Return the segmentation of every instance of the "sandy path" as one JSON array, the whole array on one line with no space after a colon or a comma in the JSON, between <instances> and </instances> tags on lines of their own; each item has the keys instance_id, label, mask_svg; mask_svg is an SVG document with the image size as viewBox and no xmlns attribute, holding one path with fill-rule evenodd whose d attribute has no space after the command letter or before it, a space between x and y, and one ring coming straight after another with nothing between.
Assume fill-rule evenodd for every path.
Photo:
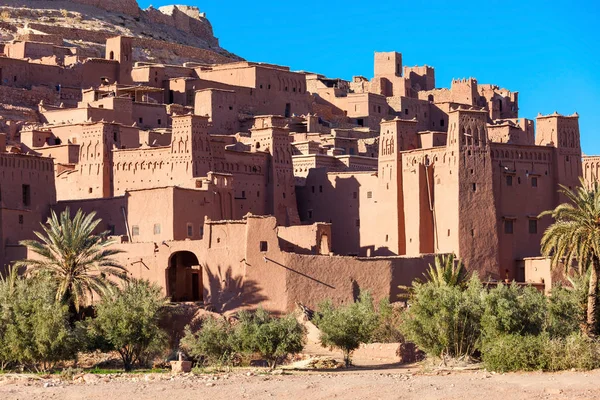
<instances>
[{"instance_id":1,"label":"sandy path","mask_svg":"<svg viewBox=\"0 0 600 400\"><path fill-rule=\"evenodd\" d=\"M600 370L588 372L492 374L483 371L469 372L441 372L429 374L419 372L415 374L410 369L387 369L383 370L347 370L331 372L294 372L288 375L248 375L243 370L230 374L212 375L171 377L167 374L143 375L114 378L106 383L101 376L98 383L53 382L48 380L28 381L21 377L0 376L0 399L12 400L21 399L76 399L121 400L172 399L180 400L197 399L262 399L266 398L289 399L309 399L313 400L338 398L351 399L456 399L467 400L484 398L488 400L527 399L600 399Z\"/></svg>"}]
</instances>

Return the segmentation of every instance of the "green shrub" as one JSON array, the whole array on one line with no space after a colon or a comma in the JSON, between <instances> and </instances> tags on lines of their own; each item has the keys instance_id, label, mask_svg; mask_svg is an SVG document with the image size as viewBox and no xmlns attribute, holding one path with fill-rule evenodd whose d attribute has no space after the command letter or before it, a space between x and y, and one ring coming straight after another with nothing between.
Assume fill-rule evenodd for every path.
<instances>
[{"instance_id":1,"label":"green shrub","mask_svg":"<svg viewBox=\"0 0 600 400\"><path fill-rule=\"evenodd\" d=\"M194 334L189 326L186 327L184 336L181 341L182 348L195 358L210 364L219 364L230 365L233 361L236 353L240 347L235 334L234 328L227 320L208 317L203 322L200 330Z\"/></svg>"},{"instance_id":2,"label":"green shrub","mask_svg":"<svg viewBox=\"0 0 600 400\"><path fill-rule=\"evenodd\" d=\"M578 332L563 338L557 338L550 340L550 344L546 349L548 361L548 370L553 371L558 371L570 369L588 370L595 369L600 367L600 344Z\"/></svg>"},{"instance_id":3,"label":"green shrub","mask_svg":"<svg viewBox=\"0 0 600 400\"><path fill-rule=\"evenodd\" d=\"M552 289L548 302L548 306L547 329L551 337L558 337L563 338L580 331L580 327L585 321L586 293L581 294L577 289L558 286Z\"/></svg>"},{"instance_id":4,"label":"green shrub","mask_svg":"<svg viewBox=\"0 0 600 400\"><path fill-rule=\"evenodd\" d=\"M277 364L290 354L295 354L303 350L306 340L306 329L298 322L293 314L286 315L281 318L276 318L264 309L260 308L254 312L243 311L239 313L240 322L235 328L235 342L241 352L246 353L258 353L267 360L271 368L275 368Z\"/></svg>"},{"instance_id":5,"label":"green shrub","mask_svg":"<svg viewBox=\"0 0 600 400\"><path fill-rule=\"evenodd\" d=\"M97 317L92 325L95 333L105 338L108 343L120 354L126 371L130 371L135 364L144 364L152 357L163 351L166 341L166 335L159 326L159 321L167 303L161 291L161 287L144 280L133 280L126 283L124 288L117 290L114 294L104 297L96 307Z\"/></svg>"},{"instance_id":6,"label":"green shrub","mask_svg":"<svg viewBox=\"0 0 600 400\"><path fill-rule=\"evenodd\" d=\"M474 275L467 284L466 289L462 289L460 286L438 285L432 282L420 283L416 281L413 285L413 291L409 302L410 306L402 318L401 330L407 339L415 344L426 353L430 355L443 357L447 355L453 357L472 356L478 351L478 345L481 334L480 323L484 308L485 291L478 277Z\"/></svg>"},{"instance_id":7,"label":"green shrub","mask_svg":"<svg viewBox=\"0 0 600 400\"><path fill-rule=\"evenodd\" d=\"M482 348L482 359L486 368L497 372L520 371L545 370L549 367L549 361L547 349L550 344L550 340L547 334L537 335L499 334L484 341Z\"/></svg>"},{"instance_id":8,"label":"green shrub","mask_svg":"<svg viewBox=\"0 0 600 400\"><path fill-rule=\"evenodd\" d=\"M370 343L372 335L378 324L378 316L373 305L373 300L369 292L361 293L357 302L344 306L336 307L329 301L323 302L319 307L319 312L315 315L314 322L321 332L320 342L325 347L331 347L340 349L343 353L346 366L349 366L351 361L351 353L359 347L361 343Z\"/></svg>"},{"instance_id":9,"label":"green shrub","mask_svg":"<svg viewBox=\"0 0 600 400\"><path fill-rule=\"evenodd\" d=\"M398 307L394 307L386 297L380 302L378 310L378 322L371 335L370 342L387 343L399 343L404 342L404 337L399 329L403 310Z\"/></svg>"},{"instance_id":10,"label":"green shrub","mask_svg":"<svg viewBox=\"0 0 600 400\"><path fill-rule=\"evenodd\" d=\"M83 336L79 330L70 325L68 306L62 304L55 299L56 288L52 281L43 276L29 279L19 278L16 273L16 269L11 269L6 279L0 280L0 369L11 367L27 368L39 371L46 371L53 368L60 361L75 359L78 349L82 344Z\"/></svg>"},{"instance_id":11,"label":"green shrub","mask_svg":"<svg viewBox=\"0 0 600 400\"><path fill-rule=\"evenodd\" d=\"M544 330L547 312L547 299L544 294L530 286L523 288L515 284L509 285L500 284L491 290L485 298L485 310L481 322L484 339L498 335L505 334L538 335Z\"/></svg>"},{"instance_id":12,"label":"green shrub","mask_svg":"<svg viewBox=\"0 0 600 400\"><path fill-rule=\"evenodd\" d=\"M582 370L588 370L600 367L600 346L597 341L591 340L580 333L576 333L564 338L557 338L551 339L547 333L536 335L501 334L485 341L482 350L484 364L486 368L499 372L540 370L551 371L559 371L574 368Z\"/></svg>"}]
</instances>

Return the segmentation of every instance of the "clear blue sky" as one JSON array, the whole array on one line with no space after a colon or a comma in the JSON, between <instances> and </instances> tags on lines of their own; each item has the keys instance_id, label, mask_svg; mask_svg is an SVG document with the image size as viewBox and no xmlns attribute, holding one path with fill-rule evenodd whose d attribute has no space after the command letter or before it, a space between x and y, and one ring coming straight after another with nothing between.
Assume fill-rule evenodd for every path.
<instances>
[{"instance_id":1,"label":"clear blue sky","mask_svg":"<svg viewBox=\"0 0 600 400\"><path fill-rule=\"evenodd\" d=\"M556 111L562 114L579 113L583 152L587 154L600 154L600 0L560 2L555 0L498 1L494 0L422 1L307 0L295 2L280 0L249 1L245 0L138 0L142 8L176 3L194 5L207 14L222 47L248 60L272 63L289 66L294 70L304 70L321 73L329 77L349 79L354 75L373 76L373 51L398 51L402 53L404 65L428 65L436 67L436 87L449 87L452 78L475 77L481 83L492 83L519 93L520 116L534 119L538 112L546 114Z\"/></svg>"}]
</instances>

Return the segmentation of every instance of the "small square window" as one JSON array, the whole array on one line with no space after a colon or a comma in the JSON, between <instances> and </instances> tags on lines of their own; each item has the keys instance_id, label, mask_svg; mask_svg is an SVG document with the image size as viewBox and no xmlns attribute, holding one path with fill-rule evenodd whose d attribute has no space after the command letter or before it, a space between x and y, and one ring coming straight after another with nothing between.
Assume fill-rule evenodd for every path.
<instances>
[{"instance_id":1,"label":"small square window","mask_svg":"<svg viewBox=\"0 0 600 400\"><path fill-rule=\"evenodd\" d=\"M513 182L513 177L511 175L507 175L506 178L506 185L508 186L512 186Z\"/></svg>"},{"instance_id":2,"label":"small square window","mask_svg":"<svg viewBox=\"0 0 600 400\"><path fill-rule=\"evenodd\" d=\"M158 125L161 125L162 124L162 120L160 119L157 120Z\"/></svg>"},{"instance_id":3,"label":"small square window","mask_svg":"<svg viewBox=\"0 0 600 400\"><path fill-rule=\"evenodd\" d=\"M440 119L440 126L443 127L445 123L446 122L442 119L441 121Z\"/></svg>"},{"instance_id":4,"label":"small square window","mask_svg":"<svg viewBox=\"0 0 600 400\"><path fill-rule=\"evenodd\" d=\"M476 184L477 183L472 183L472 191L475 192L476 192L477 189Z\"/></svg>"},{"instance_id":5,"label":"small square window","mask_svg":"<svg viewBox=\"0 0 600 400\"><path fill-rule=\"evenodd\" d=\"M132 236L139 236L139 226L135 225L133 225L132 228Z\"/></svg>"},{"instance_id":6,"label":"small square window","mask_svg":"<svg viewBox=\"0 0 600 400\"><path fill-rule=\"evenodd\" d=\"M154 224L154 226L153 231L154 235L158 235L161 234L161 225L159 224Z\"/></svg>"},{"instance_id":7,"label":"small square window","mask_svg":"<svg viewBox=\"0 0 600 400\"><path fill-rule=\"evenodd\" d=\"M192 237L193 235L193 225L190 223L188 223L187 226L187 235L188 237Z\"/></svg>"},{"instance_id":8,"label":"small square window","mask_svg":"<svg viewBox=\"0 0 600 400\"><path fill-rule=\"evenodd\" d=\"M140 124L143 123L143 118L141 117L139 117L139 122Z\"/></svg>"},{"instance_id":9,"label":"small square window","mask_svg":"<svg viewBox=\"0 0 600 400\"><path fill-rule=\"evenodd\" d=\"M513 234L514 228L514 221L510 219L506 219L504 222L504 230L505 234Z\"/></svg>"},{"instance_id":10,"label":"small square window","mask_svg":"<svg viewBox=\"0 0 600 400\"><path fill-rule=\"evenodd\" d=\"M529 222L529 233L532 234L537 234L537 219L530 219Z\"/></svg>"},{"instance_id":11,"label":"small square window","mask_svg":"<svg viewBox=\"0 0 600 400\"><path fill-rule=\"evenodd\" d=\"M372 193L373 192L369 191L367 193L367 198L370 198L368 199L372 198Z\"/></svg>"},{"instance_id":12,"label":"small square window","mask_svg":"<svg viewBox=\"0 0 600 400\"><path fill-rule=\"evenodd\" d=\"M260 251L263 252L267 252L268 250L268 243L265 241L260 241Z\"/></svg>"},{"instance_id":13,"label":"small square window","mask_svg":"<svg viewBox=\"0 0 600 400\"><path fill-rule=\"evenodd\" d=\"M531 186L533 187L537 187L538 185L538 178L536 177L532 177L531 182Z\"/></svg>"}]
</instances>

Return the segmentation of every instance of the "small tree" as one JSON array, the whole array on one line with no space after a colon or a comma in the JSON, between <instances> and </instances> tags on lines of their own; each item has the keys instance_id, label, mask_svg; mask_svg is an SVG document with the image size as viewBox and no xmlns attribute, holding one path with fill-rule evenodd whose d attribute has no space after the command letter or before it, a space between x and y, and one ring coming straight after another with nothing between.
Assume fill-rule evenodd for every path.
<instances>
[{"instance_id":1,"label":"small tree","mask_svg":"<svg viewBox=\"0 0 600 400\"><path fill-rule=\"evenodd\" d=\"M274 368L286 357L290 354L295 354L303 350L306 340L306 329L298 322L293 314L286 315L281 318L277 318L260 307L255 313L245 311L239 312L240 324L236 326L235 333L238 339L237 344L242 352L249 353L258 353L267 360L270 368Z\"/></svg>"},{"instance_id":2,"label":"small tree","mask_svg":"<svg viewBox=\"0 0 600 400\"><path fill-rule=\"evenodd\" d=\"M203 322L200 330L194 334L191 330L190 325L186 327L184 336L181 341L182 348L194 357L198 359L203 358L207 363L231 364L239 347L233 326L225 318L217 318L207 317Z\"/></svg>"},{"instance_id":3,"label":"small tree","mask_svg":"<svg viewBox=\"0 0 600 400\"><path fill-rule=\"evenodd\" d=\"M77 330L72 328L69 322L69 314L68 307L56 300L54 294L56 289L53 285L53 281L43 276L30 279L24 279L18 276L14 267L9 270L8 276L0 281L0 368L5 368L10 365L25 367L40 371L46 371L54 367L57 362L75 358L80 344L80 337Z\"/></svg>"},{"instance_id":4,"label":"small tree","mask_svg":"<svg viewBox=\"0 0 600 400\"><path fill-rule=\"evenodd\" d=\"M346 366L350 365L352 352L358 348L361 343L367 343L371 341L373 331L377 328L378 322L378 316L374 308L372 296L367 292L361 293L357 302L344 306L334 307L331 301L326 301L320 304L319 311L315 316L314 322L321 332L320 342L323 346L337 348L342 350L344 359Z\"/></svg>"},{"instance_id":5,"label":"small tree","mask_svg":"<svg viewBox=\"0 0 600 400\"><path fill-rule=\"evenodd\" d=\"M140 363L161 351L166 343L166 335L159 326L159 321L167 302L166 298L162 295L161 288L156 285L144 280L130 280L124 288L104 298L97 306L97 317L93 325L95 332L103 336L120 354L126 371L130 371L136 363Z\"/></svg>"},{"instance_id":6,"label":"small tree","mask_svg":"<svg viewBox=\"0 0 600 400\"><path fill-rule=\"evenodd\" d=\"M455 357L470 357L476 353L481 335L481 320L484 308L485 291L477 275L473 274L465 289L458 286L439 285L435 282L422 283L415 281L409 302L410 306L403 314L401 330L407 339L415 344L427 354L442 358L446 356Z\"/></svg>"}]
</instances>

